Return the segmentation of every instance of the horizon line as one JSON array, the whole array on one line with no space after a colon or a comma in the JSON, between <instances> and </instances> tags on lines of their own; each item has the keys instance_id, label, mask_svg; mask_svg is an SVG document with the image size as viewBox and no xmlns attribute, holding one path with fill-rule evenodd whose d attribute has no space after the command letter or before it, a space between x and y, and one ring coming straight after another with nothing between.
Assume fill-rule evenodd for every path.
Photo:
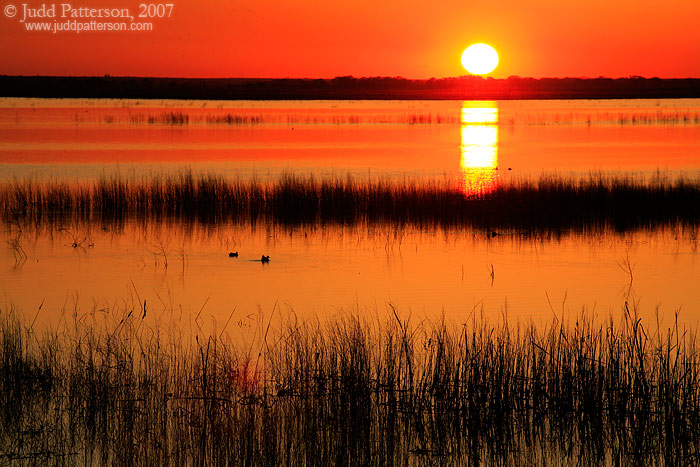
<instances>
[{"instance_id":1,"label":"horizon line","mask_svg":"<svg viewBox=\"0 0 700 467\"><path fill-rule=\"evenodd\" d=\"M359 80L366 79L389 79L415 81L447 80L452 79L513 80L519 79L536 80L561 80L574 79L585 80L608 79L616 80L623 79L668 80L691 80L700 78L691 76L686 77L664 78L656 76L649 77L639 75L617 76L559 76L547 76L539 77L512 75L505 77L496 77L485 75L465 75L423 78L409 78L402 76L384 76L380 75L368 76L340 75L332 77L265 77L243 76L213 77L179 76L120 75L115 75L108 73L100 75L69 75L35 74L29 75L21 74L17 75L0 73L0 77L21 78L126 78L149 79L180 79L203 80L317 80L355 79Z\"/></svg>"}]
</instances>

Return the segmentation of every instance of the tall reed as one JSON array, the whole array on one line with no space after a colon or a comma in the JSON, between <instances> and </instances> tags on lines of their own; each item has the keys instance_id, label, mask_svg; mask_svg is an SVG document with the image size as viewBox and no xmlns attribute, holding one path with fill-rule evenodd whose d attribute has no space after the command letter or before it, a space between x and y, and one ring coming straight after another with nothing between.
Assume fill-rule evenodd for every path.
<instances>
[{"instance_id":1,"label":"tall reed","mask_svg":"<svg viewBox=\"0 0 700 467\"><path fill-rule=\"evenodd\" d=\"M82 317L62 331L40 333L25 325L11 309L0 313L0 458L13 464L226 465L422 465L426 464L545 465L603 464L688 465L696 462L700 451L700 363L694 334L677 326L649 328L637 317L635 309L625 303L621 320L599 321L582 315L570 323L555 320L548 326L493 324L474 318L457 328L444 322L415 324L396 310L377 326L354 315L342 315L324 324L286 322L277 332L266 333L259 346L245 348L219 337L196 334L192 343L182 336L145 326L137 309L110 310L117 320L101 329Z\"/></svg>"},{"instance_id":2,"label":"tall reed","mask_svg":"<svg viewBox=\"0 0 700 467\"><path fill-rule=\"evenodd\" d=\"M155 175L143 179L118 177L105 178L89 183L44 182L32 180L8 181L0 183L0 211L6 222L45 224L60 224L73 221L105 224L136 220L167 220L213 224L231 222L271 222L285 225L306 224L352 224L373 223L460 226L488 229L507 229L525 233L532 231L567 229L587 230L607 229L626 230L676 224L697 225L700 221L700 180L680 177L673 180L660 175L647 179L634 176L594 174L581 178L543 176L537 179L508 179L497 184L491 191L467 192L454 180L417 181L389 179L358 180L349 176L325 178L285 174L270 182L251 180L230 180L214 175L195 175L189 171L172 176Z\"/></svg>"}]
</instances>

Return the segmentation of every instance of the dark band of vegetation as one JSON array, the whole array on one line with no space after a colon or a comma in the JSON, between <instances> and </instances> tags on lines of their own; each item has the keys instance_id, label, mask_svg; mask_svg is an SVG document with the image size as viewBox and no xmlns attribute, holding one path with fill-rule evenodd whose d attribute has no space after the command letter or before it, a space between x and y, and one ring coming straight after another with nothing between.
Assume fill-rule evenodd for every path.
<instances>
[{"instance_id":1,"label":"dark band of vegetation","mask_svg":"<svg viewBox=\"0 0 700 467\"><path fill-rule=\"evenodd\" d=\"M474 76L422 79L409 79L398 77L364 77L342 76L331 79L267 79L241 78L219 79L120 77L0 76L0 95L8 97L92 98L183 99L224 99L228 100L247 99L282 100L353 99L457 99L466 100L546 99L700 98L700 80L692 78L684 79L664 79L633 76L626 78L532 78L513 76L506 79L497 79Z\"/></svg>"},{"instance_id":2,"label":"dark band of vegetation","mask_svg":"<svg viewBox=\"0 0 700 467\"><path fill-rule=\"evenodd\" d=\"M489 192L466 194L457 182L441 181L424 182L387 180L357 181L349 177L318 180L312 176L283 175L274 182L231 181L215 176L183 173L172 177L159 176L138 180L115 177L81 185L53 182L19 181L0 183L0 208L5 221L36 225L59 224L71 221L110 224L133 220L171 220L209 224L232 222L271 222L285 225L334 223L348 225L366 223L460 226L490 229L513 229L521 233L551 229L609 229L626 230L676 224L697 225L700 221L700 180L670 179L659 176L647 181L629 176L594 174L582 179L564 178L554 176L531 180L510 181L498 184Z\"/></svg>"},{"instance_id":3,"label":"dark band of vegetation","mask_svg":"<svg viewBox=\"0 0 700 467\"><path fill-rule=\"evenodd\" d=\"M267 335L259 353L242 350L217 338L197 338L196 346L183 345L178 336L160 337L141 322L139 311L124 312L122 320L106 329L78 318L72 331L40 335L21 324L14 313L0 312L0 463L18 465L430 465L696 465L700 455L700 359L693 336L677 328L649 330L626 308L621 325L582 319L569 327L557 322L542 331L472 322L457 330L443 324L414 326L399 317L378 329L347 317L326 326L290 324L274 337Z\"/></svg>"}]
</instances>

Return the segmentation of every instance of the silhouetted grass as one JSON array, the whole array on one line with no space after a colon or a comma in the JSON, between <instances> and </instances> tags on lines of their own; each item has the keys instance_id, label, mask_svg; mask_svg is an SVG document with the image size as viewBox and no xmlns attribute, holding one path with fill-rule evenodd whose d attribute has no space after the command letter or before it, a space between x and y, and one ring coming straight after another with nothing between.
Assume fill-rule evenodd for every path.
<instances>
[{"instance_id":1,"label":"silhouetted grass","mask_svg":"<svg viewBox=\"0 0 700 467\"><path fill-rule=\"evenodd\" d=\"M457 226L491 229L506 229L519 232L568 229L585 230L611 229L626 230L676 224L697 225L700 221L700 180L691 180L680 177L674 180L658 175L649 179L620 175L593 174L583 178L543 176L538 179L511 179L497 184L492 191L465 193L457 181L442 180L418 181L395 179L358 180L348 176L322 179L286 174L270 182L231 180L211 175L196 176L188 171L175 176L154 176L142 179L114 177L91 183L71 184L62 182L14 181L0 183L0 208L7 222L46 224L74 221L105 224L130 220L170 220L213 224L227 222L269 222L287 225L302 224L345 224L376 223Z\"/></svg>"},{"instance_id":2,"label":"silhouetted grass","mask_svg":"<svg viewBox=\"0 0 700 467\"><path fill-rule=\"evenodd\" d=\"M660 109L653 111L620 109L616 111L601 109L596 111L589 111L573 110L569 112L517 112L512 115L507 115L499 120L501 124L514 125L577 125L581 124L594 125L619 125L623 126L634 125L661 125L665 126L690 125L700 125L700 111L687 109Z\"/></svg>"},{"instance_id":3,"label":"silhouetted grass","mask_svg":"<svg viewBox=\"0 0 700 467\"><path fill-rule=\"evenodd\" d=\"M430 124L459 124L458 116L439 113L396 113L374 114L314 113L282 113L278 112L253 114L247 112L233 113L210 112L206 113L186 113L182 111L171 111L157 114L134 113L121 117L109 114L102 117L100 122L111 124L119 123L142 124L195 125L244 125L277 124L321 125L326 124L342 125L375 124L425 125Z\"/></svg>"},{"instance_id":4,"label":"silhouetted grass","mask_svg":"<svg viewBox=\"0 0 700 467\"><path fill-rule=\"evenodd\" d=\"M160 123L164 123L176 125L184 125L188 124L190 120L190 116L182 112L176 112L172 111L156 115L149 115L147 121L149 124ZM136 122L132 118L132 122Z\"/></svg>"},{"instance_id":5,"label":"silhouetted grass","mask_svg":"<svg viewBox=\"0 0 700 467\"><path fill-rule=\"evenodd\" d=\"M308 113L288 113L272 112L255 114L244 111L234 113L228 112L190 112L179 110L155 114L145 113L134 113L121 117L109 114L100 118L103 123L159 124L180 125L239 125L284 124L317 125L382 124L417 125L442 124L460 125L460 119L458 115L437 112L407 113L376 113L368 114L334 113L314 112L310 109ZM594 110L549 111L505 112L497 119L501 125L610 125L634 126L638 125L687 126L700 124L700 112L694 109L665 109L652 110L623 109L613 110L604 109Z\"/></svg>"},{"instance_id":6,"label":"silhouetted grass","mask_svg":"<svg viewBox=\"0 0 700 467\"><path fill-rule=\"evenodd\" d=\"M346 315L325 325L286 323L277 334L267 333L258 347L244 349L220 338L197 335L191 346L180 334L170 335L144 326L139 309L110 310L121 319L104 328L78 318L68 329L42 334L24 326L12 311L0 314L0 457L13 464L224 465L519 465L526 464L549 465L688 465L697 463L700 455L700 361L694 335L677 326L647 328L625 302L621 322L599 322L581 315L571 326L555 320L549 327L493 325L475 319L456 329L442 322L414 324L397 313L379 326Z\"/></svg>"}]
</instances>

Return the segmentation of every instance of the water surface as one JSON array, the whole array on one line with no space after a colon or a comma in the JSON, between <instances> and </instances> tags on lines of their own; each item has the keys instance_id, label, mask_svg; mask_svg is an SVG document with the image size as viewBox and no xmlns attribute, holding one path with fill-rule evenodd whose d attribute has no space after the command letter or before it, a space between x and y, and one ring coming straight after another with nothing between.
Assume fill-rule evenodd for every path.
<instances>
[{"instance_id":1,"label":"water surface","mask_svg":"<svg viewBox=\"0 0 700 467\"><path fill-rule=\"evenodd\" d=\"M652 319L656 308L669 317L678 309L689 323L697 322L697 233L676 228L620 234L559 234L532 239L509 231L493 237L478 231L448 231L380 226L283 228L271 226L230 225L216 228L129 224L116 231L101 226L67 225L62 229L20 229L8 219L3 235L0 291L25 312L33 315L43 302L41 318L51 322L58 310L78 304L81 310L107 310L121 300L148 300L152 319L171 317L225 322L233 310L239 319L284 308L306 319L339 310L381 310L390 304L418 316L464 319L474 313L549 320L553 314L588 311L604 315L619 312L625 301L636 302ZM553 172L576 176L590 173L681 174L694 178L700 169L700 100L518 101L492 102L432 101L316 101L262 102L1 99L0 104L0 178L64 179L81 182L116 173L132 176L186 170L236 177L274 178L287 171L320 176L351 174L356 177L420 178L457 180L468 190L487 190L501 181ZM269 265L257 261L263 253L273 258ZM228 251L239 251L239 258L228 258Z\"/></svg>"}]
</instances>

